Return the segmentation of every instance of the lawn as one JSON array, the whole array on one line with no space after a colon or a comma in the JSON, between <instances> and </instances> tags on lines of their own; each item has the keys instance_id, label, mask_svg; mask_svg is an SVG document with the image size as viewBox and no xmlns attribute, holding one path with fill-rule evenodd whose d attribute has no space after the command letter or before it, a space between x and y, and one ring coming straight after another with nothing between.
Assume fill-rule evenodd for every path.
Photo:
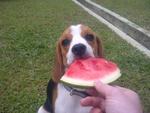
<instances>
[{"instance_id":1,"label":"lawn","mask_svg":"<svg viewBox=\"0 0 150 113\"><path fill-rule=\"evenodd\" d=\"M116 1L112 0L91 0L93 1L117 13L133 22L150 31L150 0L114 0Z\"/></svg>"},{"instance_id":2,"label":"lawn","mask_svg":"<svg viewBox=\"0 0 150 113\"><path fill-rule=\"evenodd\" d=\"M6 0L0 0L0 68L0 113L35 113L39 106L44 102L46 95L46 85L52 74L52 70L53 66L55 50L55 43L64 29L71 24L83 23L91 27L101 38L103 42L105 54L106 58L110 59L118 64L120 68L122 73L122 77L117 81L113 84L116 84L130 88L138 92L141 98L144 108L145 113L148 113L150 110L149 103L150 105L150 100L149 96L150 92L150 58L147 57L127 43L110 30L104 25L94 18L88 14L78 6L69 0Z\"/></svg>"}]
</instances>

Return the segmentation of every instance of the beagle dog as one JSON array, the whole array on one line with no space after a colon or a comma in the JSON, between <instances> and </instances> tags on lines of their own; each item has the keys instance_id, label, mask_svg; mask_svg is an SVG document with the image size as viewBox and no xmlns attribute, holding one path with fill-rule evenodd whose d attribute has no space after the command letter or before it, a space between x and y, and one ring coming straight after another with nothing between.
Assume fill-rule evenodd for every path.
<instances>
[{"instance_id":1,"label":"beagle dog","mask_svg":"<svg viewBox=\"0 0 150 113\"><path fill-rule=\"evenodd\" d=\"M60 83L60 79L64 73L67 67L76 59L86 58L91 57L103 57L103 53L101 41L93 31L87 26L79 24L80 25L72 25L65 30L59 39L57 43L56 52L56 57L55 62L54 73L51 80L49 82L47 88L47 98L44 104L44 105L39 108L38 113L87 113L90 111L90 107L82 107L80 104L80 100L82 97L75 95L71 96L69 91L66 89L62 83Z\"/></svg>"}]
</instances>

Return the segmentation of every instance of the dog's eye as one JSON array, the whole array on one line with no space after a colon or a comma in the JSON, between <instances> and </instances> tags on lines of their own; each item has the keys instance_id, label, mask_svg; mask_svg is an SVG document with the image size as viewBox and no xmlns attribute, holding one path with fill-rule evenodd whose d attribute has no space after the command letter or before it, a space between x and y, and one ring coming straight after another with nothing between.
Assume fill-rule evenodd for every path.
<instances>
[{"instance_id":1,"label":"dog's eye","mask_svg":"<svg viewBox=\"0 0 150 113\"><path fill-rule=\"evenodd\" d=\"M93 41L94 40L94 36L92 34L88 34L83 37L88 41Z\"/></svg>"},{"instance_id":2,"label":"dog's eye","mask_svg":"<svg viewBox=\"0 0 150 113\"><path fill-rule=\"evenodd\" d=\"M67 39L64 39L62 42L63 47L64 46L68 46L70 44L71 40Z\"/></svg>"}]
</instances>

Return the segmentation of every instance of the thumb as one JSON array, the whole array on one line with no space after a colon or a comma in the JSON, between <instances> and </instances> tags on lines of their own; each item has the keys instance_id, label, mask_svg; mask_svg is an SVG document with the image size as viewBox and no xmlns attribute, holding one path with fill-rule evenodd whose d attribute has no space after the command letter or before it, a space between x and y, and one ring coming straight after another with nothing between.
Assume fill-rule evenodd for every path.
<instances>
[{"instance_id":1,"label":"thumb","mask_svg":"<svg viewBox=\"0 0 150 113\"><path fill-rule=\"evenodd\" d=\"M100 81L96 81L95 84L94 82L95 88L99 94L100 93L102 96L106 97L109 96L114 88L114 87L111 86L107 84L105 84Z\"/></svg>"}]
</instances>

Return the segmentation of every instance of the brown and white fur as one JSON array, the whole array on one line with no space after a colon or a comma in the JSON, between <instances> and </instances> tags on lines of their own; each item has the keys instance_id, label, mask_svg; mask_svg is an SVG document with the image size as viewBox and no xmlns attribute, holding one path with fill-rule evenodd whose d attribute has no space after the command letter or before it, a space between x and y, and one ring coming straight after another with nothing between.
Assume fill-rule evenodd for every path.
<instances>
[{"instance_id":1,"label":"brown and white fur","mask_svg":"<svg viewBox=\"0 0 150 113\"><path fill-rule=\"evenodd\" d=\"M90 111L90 107L83 107L80 105L80 101L81 97L75 95L71 96L70 97L70 93L64 88L63 84L60 83L60 79L64 73L66 68L76 59L82 58L93 57L103 57L103 53L101 41L93 31L87 26L79 24L80 25L72 25L65 30L59 39L57 43L56 52L56 58L55 62L54 73L52 77L52 80L49 81L47 89L47 98L45 104L39 108L38 113L64 113L87 113Z\"/></svg>"}]
</instances>

